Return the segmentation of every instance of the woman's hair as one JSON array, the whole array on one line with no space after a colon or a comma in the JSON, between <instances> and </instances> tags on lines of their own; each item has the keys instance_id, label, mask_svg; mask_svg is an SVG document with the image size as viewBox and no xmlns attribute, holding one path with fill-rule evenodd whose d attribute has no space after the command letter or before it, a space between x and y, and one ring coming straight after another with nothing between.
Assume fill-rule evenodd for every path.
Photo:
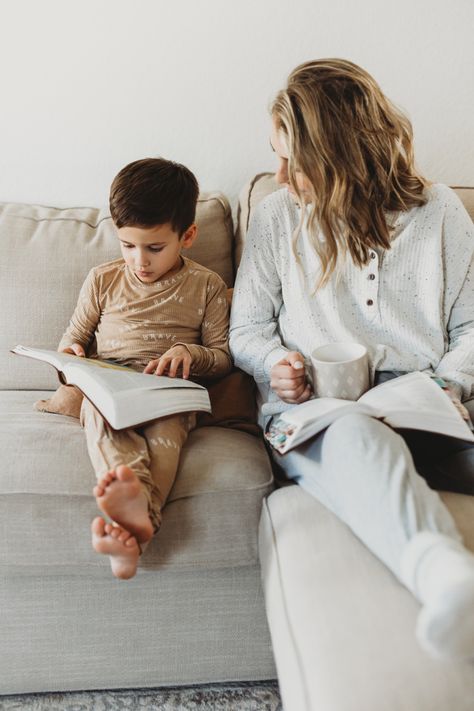
<instances>
[{"instance_id":1,"label":"woman's hair","mask_svg":"<svg viewBox=\"0 0 474 711\"><path fill-rule=\"evenodd\" d=\"M112 218L117 227L129 226L152 227L170 223L173 230L181 237L194 221L199 190L198 183L193 173L183 165L161 158L147 158L132 162L124 167L114 179L110 191L109 205Z\"/></svg>"},{"instance_id":2,"label":"woman's hair","mask_svg":"<svg viewBox=\"0 0 474 711\"><path fill-rule=\"evenodd\" d=\"M321 276L318 287L326 283L338 264L338 257L349 253L356 265L361 266L368 262L370 248L390 248L390 225L387 221L387 212L407 211L426 202L423 192L427 182L414 168L411 122L385 97L375 80L364 70L351 62L339 59L321 59L300 64L289 76L286 89L279 92L271 108L272 115L288 146L288 172L290 185L301 200L295 177L298 170L309 180L311 208L308 223L308 229L313 245L321 260ZM293 246L296 254L296 244L301 227L301 223L294 236ZM317 237L318 228L322 232L323 240Z\"/></svg>"}]
</instances>

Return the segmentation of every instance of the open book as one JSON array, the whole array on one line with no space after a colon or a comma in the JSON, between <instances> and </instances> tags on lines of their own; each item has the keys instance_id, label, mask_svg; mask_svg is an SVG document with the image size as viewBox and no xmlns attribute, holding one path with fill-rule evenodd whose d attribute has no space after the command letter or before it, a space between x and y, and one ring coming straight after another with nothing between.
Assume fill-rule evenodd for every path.
<instances>
[{"instance_id":1,"label":"open book","mask_svg":"<svg viewBox=\"0 0 474 711\"><path fill-rule=\"evenodd\" d=\"M206 388L196 383L180 378L172 378L136 372L130 368L98 360L75 356L54 351L29 348L18 345L11 352L49 363L57 369L60 381L67 384L76 386L93 404L112 428L117 430L140 425L157 418L180 412L195 411L211 412L210 400Z\"/></svg>"},{"instance_id":2,"label":"open book","mask_svg":"<svg viewBox=\"0 0 474 711\"><path fill-rule=\"evenodd\" d=\"M474 442L474 436L470 428L449 397L429 375L419 372L412 372L381 384L364 393L356 402L333 398L316 398L295 406L279 415L271 424L265 436L271 444L279 453L283 454L323 430L339 418L351 413L365 414L381 420L393 428L424 430Z\"/></svg>"}]
</instances>

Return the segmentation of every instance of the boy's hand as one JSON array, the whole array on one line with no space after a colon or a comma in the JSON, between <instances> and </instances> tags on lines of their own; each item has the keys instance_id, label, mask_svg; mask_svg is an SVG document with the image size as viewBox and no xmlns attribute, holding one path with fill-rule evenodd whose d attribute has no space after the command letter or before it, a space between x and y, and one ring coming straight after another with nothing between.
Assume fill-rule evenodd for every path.
<instances>
[{"instance_id":1,"label":"boy's hand","mask_svg":"<svg viewBox=\"0 0 474 711\"><path fill-rule=\"evenodd\" d=\"M271 370L271 378L270 385L279 398L288 403L297 404L301 403L309 399L311 392L311 386L306 381L303 356L297 352L289 352L286 357L274 365Z\"/></svg>"},{"instance_id":2,"label":"boy's hand","mask_svg":"<svg viewBox=\"0 0 474 711\"><path fill-rule=\"evenodd\" d=\"M85 357L86 355L84 348L80 344L76 343L75 343L70 346L62 350L61 352L70 354L75 355L81 357Z\"/></svg>"},{"instance_id":3,"label":"boy's hand","mask_svg":"<svg viewBox=\"0 0 474 711\"><path fill-rule=\"evenodd\" d=\"M192 358L188 350L184 346L178 345L167 350L160 358L150 361L144 370L144 373L159 375L166 375L170 377L175 377L180 369L182 370L182 379L188 379L189 377Z\"/></svg>"}]
</instances>

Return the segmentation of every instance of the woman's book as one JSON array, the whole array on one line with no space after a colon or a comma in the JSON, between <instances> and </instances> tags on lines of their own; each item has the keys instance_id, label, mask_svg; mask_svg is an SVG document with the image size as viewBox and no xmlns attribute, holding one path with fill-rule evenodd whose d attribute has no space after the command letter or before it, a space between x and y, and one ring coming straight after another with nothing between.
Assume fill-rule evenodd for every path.
<instances>
[{"instance_id":1,"label":"woman's book","mask_svg":"<svg viewBox=\"0 0 474 711\"><path fill-rule=\"evenodd\" d=\"M272 421L266 435L270 443L279 453L283 454L320 432L341 417L351 413L365 414L381 420L395 429L413 429L429 431L473 442L474 436L468 424L446 393L429 375L419 372L414 372L393 379L375 387L365 393L356 401L350 401L333 398L316 398L295 406L284 412Z\"/></svg>"},{"instance_id":2,"label":"woman's book","mask_svg":"<svg viewBox=\"0 0 474 711\"><path fill-rule=\"evenodd\" d=\"M62 383L76 386L93 404L112 428L118 430L143 424L151 420L176 413L191 411L212 412L207 388L188 380L140 373L128 367L93 359L85 358L54 351L30 348L19 345L12 349L13 353L44 361L55 367Z\"/></svg>"}]
</instances>

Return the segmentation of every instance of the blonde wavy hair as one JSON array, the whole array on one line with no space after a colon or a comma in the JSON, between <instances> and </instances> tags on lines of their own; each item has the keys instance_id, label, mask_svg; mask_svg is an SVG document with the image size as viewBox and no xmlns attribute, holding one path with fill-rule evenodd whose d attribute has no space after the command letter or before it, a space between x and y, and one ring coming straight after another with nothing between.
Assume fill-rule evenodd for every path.
<instances>
[{"instance_id":1,"label":"blonde wavy hair","mask_svg":"<svg viewBox=\"0 0 474 711\"><path fill-rule=\"evenodd\" d=\"M278 129L282 131L288 150L288 172L290 185L302 203L303 199L296 182L296 172L300 171L308 180L311 205L308 220L308 230L312 244L320 259L321 276L316 288L325 285L343 257L349 254L356 265L360 267L368 263L371 248L390 249L391 226L388 213L405 211L425 203L424 189L428 183L414 168L413 135L410 121L385 96L376 82L366 71L349 61L338 59L321 59L300 64L289 76L286 89L279 92L270 109ZM302 226L301 222L293 237L293 248L296 256L296 244ZM320 230L325 239L317 238Z\"/></svg>"}]
</instances>

